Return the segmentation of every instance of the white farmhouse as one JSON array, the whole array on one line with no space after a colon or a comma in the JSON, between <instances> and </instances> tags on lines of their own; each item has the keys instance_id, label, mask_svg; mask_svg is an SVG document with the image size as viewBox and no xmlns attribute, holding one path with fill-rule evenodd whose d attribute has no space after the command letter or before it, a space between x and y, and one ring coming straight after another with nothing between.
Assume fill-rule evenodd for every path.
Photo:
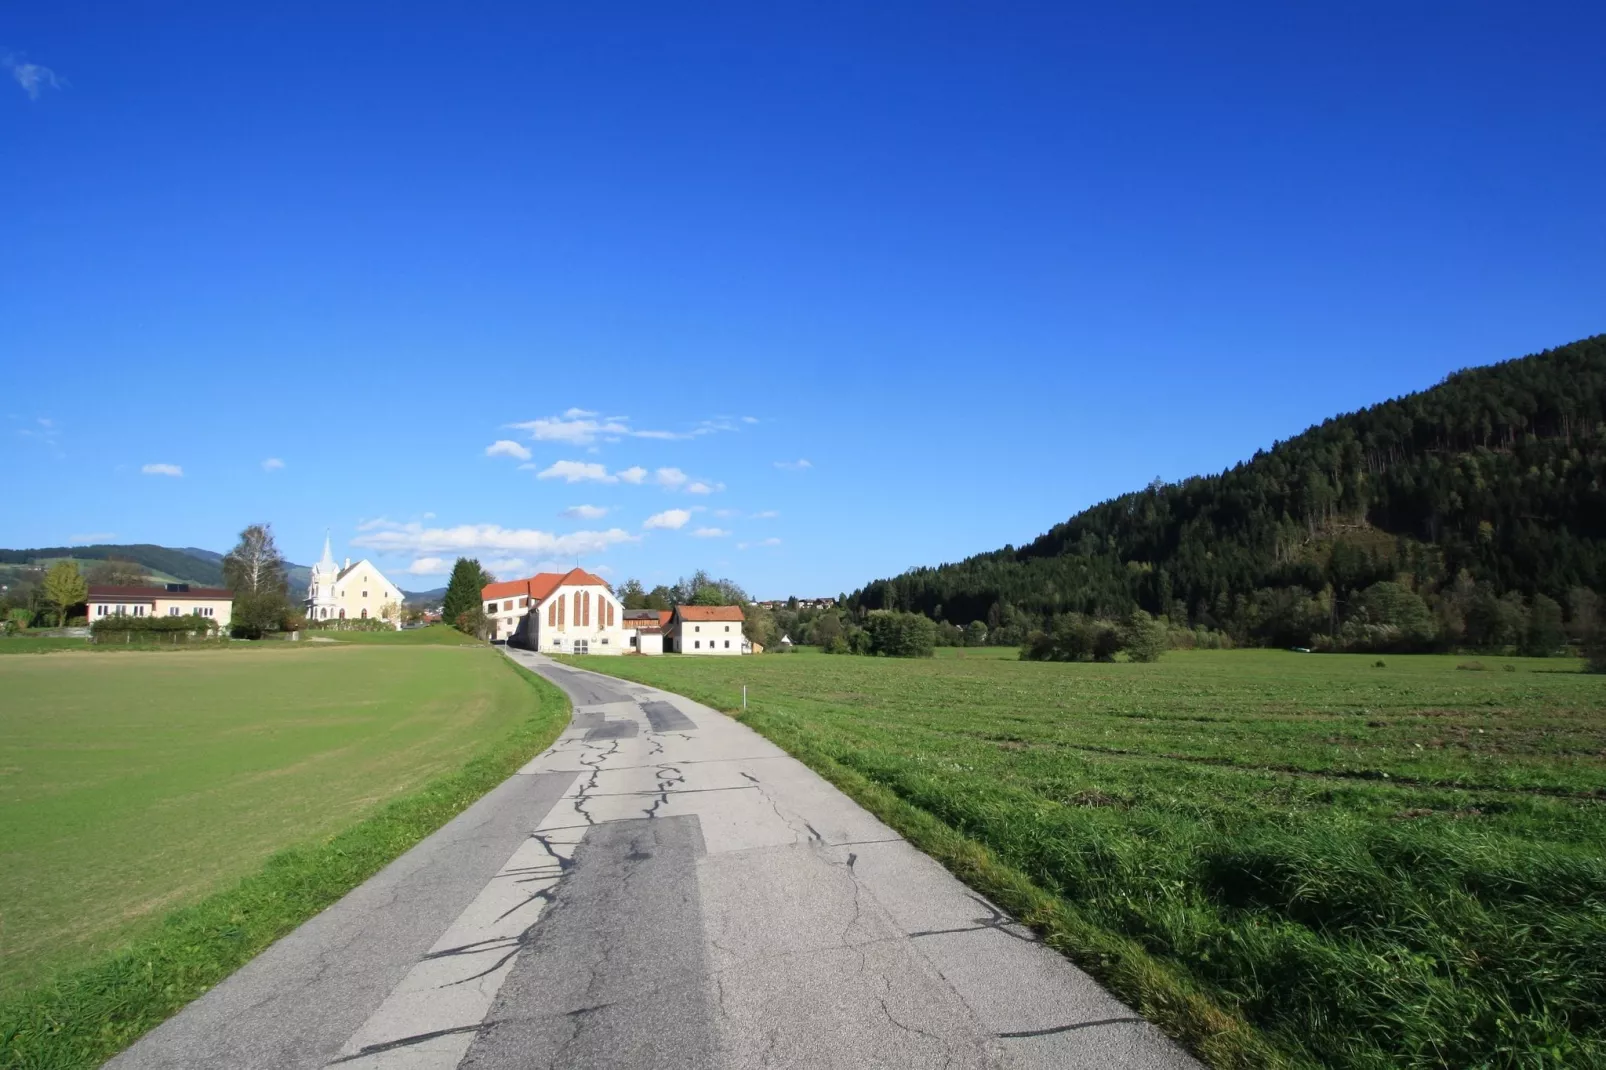
<instances>
[{"instance_id":1,"label":"white farmhouse","mask_svg":"<svg viewBox=\"0 0 1606 1070\"><path fill-rule=\"evenodd\" d=\"M343 566L337 566L327 537L322 559L313 567L304 606L308 621L348 619L388 619L398 630L401 625L401 610L405 596L401 590L384 576L373 564L365 559L353 564L348 557Z\"/></svg>"},{"instance_id":2,"label":"white farmhouse","mask_svg":"<svg viewBox=\"0 0 1606 1070\"><path fill-rule=\"evenodd\" d=\"M743 632L745 617L740 606L694 606L682 605L675 608L669 631L670 649L676 653L699 655L739 655L752 652Z\"/></svg>"},{"instance_id":3,"label":"white farmhouse","mask_svg":"<svg viewBox=\"0 0 1606 1070\"><path fill-rule=\"evenodd\" d=\"M628 633L624 626L624 610L605 581L578 568L565 574L543 573L524 579L490 584L482 589L482 600L493 625L492 639L547 653L592 654L620 654L629 652Z\"/></svg>"}]
</instances>

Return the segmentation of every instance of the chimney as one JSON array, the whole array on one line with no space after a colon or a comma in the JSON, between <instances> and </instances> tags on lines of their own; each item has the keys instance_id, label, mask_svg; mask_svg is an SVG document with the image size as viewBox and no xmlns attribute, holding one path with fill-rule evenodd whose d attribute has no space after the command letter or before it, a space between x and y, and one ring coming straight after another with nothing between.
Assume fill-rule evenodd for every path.
<instances>
[{"instance_id":1,"label":"chimney","mask_svg":"<svg viewBox=\"0 0 1606 1070\"><path fill-rule=\"evenodd\" d=\"M343 568L348 569L350 568L351 562L349 556L344 559L344 564Z\"/></svg>"}]
</instances>

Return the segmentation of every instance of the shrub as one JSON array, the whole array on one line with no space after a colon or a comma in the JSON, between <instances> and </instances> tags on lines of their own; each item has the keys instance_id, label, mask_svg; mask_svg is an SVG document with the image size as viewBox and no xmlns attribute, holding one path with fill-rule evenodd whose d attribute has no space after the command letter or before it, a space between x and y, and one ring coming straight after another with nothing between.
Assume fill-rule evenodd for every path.
<instances>
[{"instance_id":1,"label":"shrub","mask_svg":"<svg viewBox=\"0 0 1606 1070\"><path fill-rule=\"evenodd\" d=\"M1156 619L1141 609L1136 609L1127 619L1124 625L1123 641L1129 657L1132 661L1145 663L1157 661L1169 644L1169 631L1164 621Z\"/></svg>"},{"instance_id":2,"label":"shrub","mask_svg":"<svg viewBox=\"0 0 1606 1070\"><path fill-rule=\"evenodd\" d=\"M90 627L93 641L98 644L110 642L116 643L157 642L173 644L215 639L218 628L214 619L194 615L172 616L147 616L113 615L99 618Z\"/></svg>"},{"instance_id":3,"label":"shrub","mask_svg":"<svg viewBox=\"0 0 1606 1070\"><path fill-rule=\"evenodd\" d=\"M878 610L869 614L864 630L868 637L868 652L879 656L898 657L929 657L933 655L936 635L935 625L927 616L915 613Z\"/></svg>"}]
</instances>

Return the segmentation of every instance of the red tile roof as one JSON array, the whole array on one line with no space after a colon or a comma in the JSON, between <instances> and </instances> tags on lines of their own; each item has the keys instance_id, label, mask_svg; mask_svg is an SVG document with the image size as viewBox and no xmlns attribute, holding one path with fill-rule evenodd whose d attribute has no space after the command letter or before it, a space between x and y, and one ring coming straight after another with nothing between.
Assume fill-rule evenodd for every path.
<instances>
[{"instance_id":1,"label":"red tile roof","mask_svg":"<svg viewBox=\"0 0 1606 1070\"><path fill-rule=\"evenodd\" d=\"M482 588L482 600L487 601L528 595L535 603L545 599L561 586L601 586L608 589L608 584L602 579L579 568L575 568L564 574L550 573L541 573L524 579L494 583Z\"/></svg>"},{"instance_id":2,"label":"red tile roof","mask_svg":"<svg viewBox=\"0 0 1606 1070\"><path fill-rule=\"evenodd\" d=\"M719 621L741 622L746 620L740 606L683 606L677 607L676 612L681 620L698 622Z\"/></svg>"}]
</instances>

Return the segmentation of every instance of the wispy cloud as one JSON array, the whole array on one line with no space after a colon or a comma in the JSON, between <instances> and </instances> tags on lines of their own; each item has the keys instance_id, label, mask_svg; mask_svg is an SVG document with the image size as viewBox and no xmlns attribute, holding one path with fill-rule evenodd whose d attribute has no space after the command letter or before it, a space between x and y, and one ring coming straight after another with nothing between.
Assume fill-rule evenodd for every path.
<instances>
[{"instance_id":1,"label":"wispy cloud","mask_svg":"<svg viewBox=\"0 0 1606 1070\"><path fill-rule=\"evenodd\" d=\"M794 461L775 461L773 466L780 470L800 471L809 469L813 467L812 463L806 459L800 458Z\"/></svg>"},{"instance_id":2,"label":"wispy cloud","mask_svg":"<svg viewBox=\"0 0 1606 1070\"><path fill-rule=\"evenodd\" d=\"M74 534L69 536L67 545L86 545L109 542L117 538L116 533L108 532L93 532L95 533Z\"/></svg>"},{"instance_id":3,"label":"wispy cloud","mask_svg":"<svg viewBox=\"0 0 1606 1070\"><path fill-rule=\"evenodd\" d=\"M600 442L616 442L626 438L633 438L662 441L687 440L717 433L739 430L739 423L728 416L702 420L683 430L635 428L628 416L606 416L596 411L572 407L562 414L513 423L507 426L525 432L535 441L561 443L574 446L590 446Z\"/></svg>"},{"instance_id":4,"label":"wispy cloud","mask_svg":"<svg viewBox=\"0 0 1606 1070\"><path fill-rule=\"evenodd\" d=\"M17 53L0 53L0 67L4 68L31 99L38 100L43 88L61 88L67 83L49 68L41 65L27 62Z\"/></svg>"},{"instance_id":5,"label":"wispy cloud","mask_svg":"<svg viewBox=\"0 0 1606 1070\"><path fill-rule=\"evenodd\" d=\"M776 510L764 510L751 514L751 519L757 519L761 520L768 519L777 519L781 514Z\"/></svg>"},{"instance_id":6,"label":"wispy cloud","mask_svg":"<svg viewBox=\"0 0 1606 1070\"><path fill-rule=\"evenodd\" d=\"M752 416L742 416L741 421L746 424L753 425L757 424L761 421L757 418Z\"/></svg>"},{"instance_id":7,"label":"wispy cloud","mask_svg":"<svg viewBox=\"0 0 1606 1070\"><path fill-rule=\"evenodd\" d=\"M730 531L716 527L701 527L692 532L693 536L699 538L721 538L728 537L731 533Z\"/></svg>"},{"instance_id":8,"label":"wispy cloud","mask_svg":"<svg viewBox=\"0 0 1606 1070\"><path fill-rule=\"evenodd\" d=\"M281 459L274 457L270 457L261 462L262 469L266 472L271 472L281 470L285 468L285 462Z\"/></svg>"},{"instance_id":9,"label":"wispy cloud","mask_svg":"<svg viewBox=\"0 0 1606 1070\"><path fill-rule=\"evenodd\" d=\"M643 527L649 530L678 530L685 526L691 519L691 513L683 509L671 509L653 515L644 522Z\"/></svg>"},{"instance_id":10,"label":"wispy cloud","mask_svg":"<svg viewBox=\"0 0 1606 1070\"><path fill-rule=\"evenodd\" d=\"M174 477L183 477L183 471L181 466L167 463L149 463L142 466L141 471L143 475Z\"/></svg>"},{"instance_id":11,"label":"wispy cloud","mask_svg":"<svg viewBox=\"0 0 1606 1070\"><path fill-rule=\"evenodd\" d=\"M687 493L701 495L708 495L724 490L724 483L711 483L699 480L691 483L686 486Z\"/></svg>"},{"instance_id":12,"label":"wispy cloud","mask_svg":"<svg viewBox=\"0 0 1606 1070\"><path fill-rule=\"evenodd\" d=\"M507 528L494 524L468 524L451 527L427 527L420 523L369 522L362 534L352 540L353 545L385 552L427 554L497 551L561 557L600 552L617 544L634 541L639 537L619 528L558 534L537 529Z\"/></svg>"},{"instance_id":13,"label":"wispy cloud","mask_svg":"<svg viewBox=\"0 0 1606 1070\"><path fill-rule=\"evenodd\" d=\"M616 483L619 477L608 472L605 466L599 463L562 460L539 472L537 478L542 480L561 479L570 484L591 481L605 483Z\"/></svg>"},{"instance_id":14,"label":"wispy cloud","mask_svg":"<svg viewBox=\"0 0 1606 1070\"><path fill-rule=\"evenodd\" d=\"M604 517L608 512L608 508L589 504L582 504L569 507L563 510L562 515L571 518L594 520Z\"/></svg>"},{"instance_id":15,"label":"wispy cloud","mask_svg":"<svg viewBox=\"0 0 1606 1070\"><path fill-rule=\"evenodd\" d=\"M486 448L485 455L489 457L504 456L515 458L526 462L532 455L529 449L516 441L503 439L495 442Z\"/></svg>"},{"instance_id":16,"label":"wispy cloud","mask_svg":"<svg viewBox=\"0 0 1606 1070\"><path fill-rule=\"evenodd\" d=\"M617 472L618 479L628 484L639 485L643 483L648 474L645 468L638 466L634 466Z\"/></svg>"}]
</instances>

